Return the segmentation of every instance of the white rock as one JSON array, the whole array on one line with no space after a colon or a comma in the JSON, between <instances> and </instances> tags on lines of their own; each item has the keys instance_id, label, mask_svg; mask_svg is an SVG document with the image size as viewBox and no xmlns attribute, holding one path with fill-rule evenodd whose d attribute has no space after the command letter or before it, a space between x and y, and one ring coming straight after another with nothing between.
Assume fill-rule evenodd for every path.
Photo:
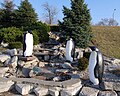
<instances>
[{"instance_id":1,"label":"white rock","mask_svg":"<svg viewBox=\"0 0 120 96\"><path fill-rule=\"evenodd\" d=\"M28 84L17 84L16 83L15 88L21 95L25 95L29 94L29 93L33 87Z\"/></svg>"},{"instance_id":2,"label":"white rock","mask_svg":"<svg viewBox=\"0 0 120 96\"><path fill-rule=\"evenodd\" d=\"M36 95L37 96L43 96L48 94L48 89L40 86L41 87L38 87L33 90Z\"/></svg>"},{"instance_id":3,"label":"white rock","mask_svg":"<svg viewBox=\"0 0 120 96\"><path fill-rule=\"evenodd\" d=\"M8 43L1 42L1 46L6 47L8 46Z\"/></svg>"},{"instance_id":4,"label":"white rock","mask_svg":"<svg viewBox=\"0 0 120 96\"><path fill-rule=\"evenodd\" d=\"M6 60L12 58L8 55L3 54L1 55L0 56L0 62L2 62L2 63L6 61Z\"/></svg>"}]
</instances>

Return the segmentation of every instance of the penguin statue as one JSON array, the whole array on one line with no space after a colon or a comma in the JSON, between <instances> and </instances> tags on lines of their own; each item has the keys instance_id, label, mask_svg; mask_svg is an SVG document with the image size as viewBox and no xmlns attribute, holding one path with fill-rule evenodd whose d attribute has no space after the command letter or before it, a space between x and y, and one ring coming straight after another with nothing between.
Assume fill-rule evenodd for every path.
<instances>
[{"instance_id":1,"label":"penguin statue","mask_svg":"<svg viewBox=\"0 0 120 96\"><path fill-rule=\"evenodd\" d=\"M32 56L33 50L33 38L32 31L28 30L30 31L25 32L24 34L23 47L23 55L24 57L28 56Z\"/></svg>"},{"instance_id":2,"label":"penguin statue","mask_svg":"<svg viewBox=\"0 0 120 96\"><path fill-rule=\"evenodd\" d=\"M90 47L92 51L90 55L88 69L90 81L95 85L97 85L101 83L102 81L103 74L104 68L103 58L102 54L99 50L99 49L94 46L92 46Z\"/></svg>"},{"instance_id":3,"label":"penguin statue","mask_svg":"<svg viewBox=\"0 0 120 96\"><path fill-rule=\"evenodd\" d=\"M75 46L72 38L69 38L71 39L67 41L66 48L66 60L70 61L71 63L74 59L74 56Z\"/></svg>"}]
</instances>

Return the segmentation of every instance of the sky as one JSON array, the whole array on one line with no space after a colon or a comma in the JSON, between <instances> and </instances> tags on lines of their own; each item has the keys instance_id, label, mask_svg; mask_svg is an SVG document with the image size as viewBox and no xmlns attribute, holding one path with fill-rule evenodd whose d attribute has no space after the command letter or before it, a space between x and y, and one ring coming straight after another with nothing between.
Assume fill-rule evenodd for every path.
<instances>
[{"instance_id":1,"label":"sky","mask_svg":"<svg viewBox=\"0 0 120 96\"><path fill-rule=\"evenodd\" d=\"M114 18L119 24L120 26L120 0L85 0L85 2L88 6L88 9L90 9L90 13L92 18L92 24L95 24L99 22L99 20L100 22L102 18L111 18L115 17ZM32 5L32 6L35 10L35 11L38 15L39 20L43 20L44 16L43 14L45 13L44 10L43 6L42 5L47 2L49 5L54 6L57 10L58 12L57 17L59 20L63 20L62 19L64 16L62 12L63 8L63 6L65 6L69 8L70 8L71 4L71 1L69 0L29 0L29 1ZM15 5L19 6L21 1L23 0L13 0ZM0 0L0 3L4 1L5 0Z\"/></svg>"}]
</instances>

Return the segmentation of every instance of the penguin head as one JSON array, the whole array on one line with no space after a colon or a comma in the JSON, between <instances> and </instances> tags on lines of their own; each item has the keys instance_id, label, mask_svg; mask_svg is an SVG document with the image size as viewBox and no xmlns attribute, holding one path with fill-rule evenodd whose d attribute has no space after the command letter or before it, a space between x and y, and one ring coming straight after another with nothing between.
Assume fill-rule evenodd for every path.
<instances>
[{"instance_id":1,"label":"penguin head","mask_svg":"<svg viewBox=\"0 0 120 96\"><path fill-rule=\"evenodd\" d=\"M32 31L30 30L28 30L28 33L32 34Z\"/></svg>"},{"instance_id":2,"label":"penguin head","mask_svg":"<svg viewBox=\"0 0 120 96\"><path fill-rule=\"evenodd\" d=\"M99 51L99 49L95 46L89 46L92 51Z\"/></svg>"}]
</instances>

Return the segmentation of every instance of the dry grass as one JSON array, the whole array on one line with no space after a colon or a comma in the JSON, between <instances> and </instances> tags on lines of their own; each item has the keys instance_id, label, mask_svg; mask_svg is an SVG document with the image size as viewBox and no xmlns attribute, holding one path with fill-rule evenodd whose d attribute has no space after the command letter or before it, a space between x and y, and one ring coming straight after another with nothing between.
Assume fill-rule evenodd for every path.
<instances>
[{"instance_id":1,"label":"dry grass","mask_svg":"<svg viewBox=\"0 0 120 96\"><path fill-rule=\"evenodd\" d=\"M120 58L120 26L113 27L107 26L93 26L92 29L93 35L94 33L93 40L94 44L101 50L103 54L107 56L116 58Z\"/></svg>"}]
</instances>

